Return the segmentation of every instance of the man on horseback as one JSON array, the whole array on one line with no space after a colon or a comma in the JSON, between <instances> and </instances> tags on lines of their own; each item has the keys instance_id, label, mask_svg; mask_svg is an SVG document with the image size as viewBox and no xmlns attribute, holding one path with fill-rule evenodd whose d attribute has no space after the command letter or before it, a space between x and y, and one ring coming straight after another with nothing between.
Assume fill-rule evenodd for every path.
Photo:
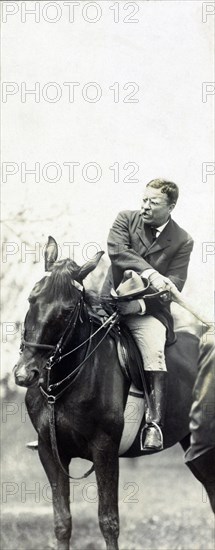
<instances>
[{"instance_id":1,"label":"man on horseback","mask_svg":"<svg viewBox=\"0 0 215 550\"><path fill-rule=\"evenodd\" d=\"M178 198L178 188L175 183L156 178L147 184L144 192L141 210L135 211L123 211L119 213L109 233L108 240L108 251L111 262L101 293L103 301L110 297L110 291L112 287L117 288L122 280L125 271L130 270L141 277L147 279L155 291L166 291L176 288L181 292L187 277L187 273L190 256L193 246L193 240L171 217L171 213L175 206ZM118 303L118 311L128 326L140 350L144 366L144 373L149 393L149 405L146 411L146 427L142 444L144 450L154 451L163 449L162 431L166 406L167 372L165 358L165 345L173 344L175 340L173 329L173 321L168 304L160 298L151 309L141 298Z\"/></svg>"}]
</instances>

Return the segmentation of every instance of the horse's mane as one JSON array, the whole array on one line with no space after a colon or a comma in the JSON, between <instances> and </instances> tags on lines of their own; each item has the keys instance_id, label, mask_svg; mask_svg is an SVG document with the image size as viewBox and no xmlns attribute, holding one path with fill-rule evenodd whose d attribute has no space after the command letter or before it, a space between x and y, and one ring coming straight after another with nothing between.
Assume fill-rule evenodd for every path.
<instances>
[{"instance_id":1,"label":"horse's mane","mask_svg":"<svg viewBox=\"0 0 215 550\"><path fill-rule=\"evenodd\" d=\"M29 297L29 301L32 302L40 296L46 296L47 302L58 301L60 296L65 302L74 299L74 289L73 282L78 274L80 268L73 260L68 259L64 260L61 260L55 263L50 275L45 277L38 282L33 288Z\"/></svg>"},{"instance_id":2,"label":"horse's mane","mask_svg":"<svg viewBox=\"0 0 215 550\"><path fill-rule=\"evenodd\" d=\"M29 298L29 302L33 302L36 298L45 296L48 302L58 301L60 296L63 301L68 302L73 301L75 290L73 283L76 278L80 269L78 265L72 259L67 259L65 260L61 260L55 263L50 275L45 277L38 282L36 284L32 290ZM91 306L99 304L99 296L94 290L85 290L84 296L86 304Z\"/></svg>"}]
</instances>

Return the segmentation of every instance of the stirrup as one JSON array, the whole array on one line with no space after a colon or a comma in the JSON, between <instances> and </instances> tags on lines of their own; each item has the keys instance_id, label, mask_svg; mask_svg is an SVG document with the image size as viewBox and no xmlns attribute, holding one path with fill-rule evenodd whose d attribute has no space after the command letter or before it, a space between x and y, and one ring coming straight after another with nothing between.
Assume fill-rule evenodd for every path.
<instances>
[{"instance_id":1,"label":"stirrup","mask_svg":"<svg viewBox=\"0 0 215 550\"><path fill-rule=\"evenodd\" d=\"M152 421L150 422L145 424L142 429L140 433L140 450L142 451L146 450L143 444L143 434L146 429L150 427L154 427L157 429L160 436L161 444L161 448L157 450L163 450L163 435L162 431L160 427L156 422ZM151 449L152 451L154 450L149 448L148 450L150 451ZM154 449L155 450L156 452L156 449Z\"/></svg>"}]
</instances>

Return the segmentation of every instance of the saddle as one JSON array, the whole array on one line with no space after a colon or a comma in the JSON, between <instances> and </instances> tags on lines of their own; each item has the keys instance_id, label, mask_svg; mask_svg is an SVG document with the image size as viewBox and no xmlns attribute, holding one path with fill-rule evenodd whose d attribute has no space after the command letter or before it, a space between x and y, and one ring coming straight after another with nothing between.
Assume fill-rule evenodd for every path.
<instances>
[{"instance_id":1,"label":"saddle","mask_svg":"<svg viewBox=\"0 0 215 550\"><path fill-rule=\"evenodd\" d=\"M128 327L122 321L118 321L110 330L109 334L114 340L116 347L120 366L124 375L129 382L134 384L138 390L142 391L142 385L140 372L143 368L142 363L142 357L134 339ZM101 326L108 318L107 312L101 306L93 306L87 309L95 325Z\"/></svg>"},{"instance_id":2,"label":"saddle","mask_svg":"<svg viewBox=\"0 0 215 550\"><path fill-rule=\"evenodd\" d=\"M176 339L174 344L165 347L165 355L168 374L168 388L167 405L164 430L164 448L168 448L184 438L189 432L189 413L192 402L192 390L197 374L197 369L199 353L199 337L194 331L189 332L189 325L181 327L175 331ZM110 330L109 334L115 341L120 366L124 375L130 384L130 388L125 411L125 418L127 417L127 423L125 419L125 431L120 446L120 456L140 456L147 451L140 451L139 438L140 440L140 431L145 423L144 418L144 393L143 386L144 368L139 350L127 326L121 321ZM94 307L89 313L94 323L99 327L108 317L107 312L100 307ZM129 419L132 415L131 411L135 411L135 422L129 424Z\"/></svg>"},{"instance_id":3,"label":"saddle","mask_svg":"<svg viewBox=\"0 0 215 550\"><path fill-rule=\"evenodd\" d=\"M186 326L176 326L175 331L175 337L174 342L170 345L166 345L165 350L165 356L167 368L171 382L177 384L177 377L181 378L186 377L188 383L195 380L197 369L199 350L199 337L198 330L194 331L192 325L191 327L188 322ZM127 380L136 387L139 391L143 392L143 385L144 367L139 349L127 325L120 319L111 329L109 334L115 341L119 362L123 373ZM89 313L94 323L100 327L104 321L108 319L108 313L100 306L95 305L89 308Z\"/></svg>"}]
</instances>

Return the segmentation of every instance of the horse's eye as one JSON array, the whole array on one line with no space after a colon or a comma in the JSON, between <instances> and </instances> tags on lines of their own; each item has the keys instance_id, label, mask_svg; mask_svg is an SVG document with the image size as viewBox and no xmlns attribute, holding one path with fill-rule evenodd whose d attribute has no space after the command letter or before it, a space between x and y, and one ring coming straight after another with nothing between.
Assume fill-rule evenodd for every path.
<instances>
[{"instance_id":1,"label":"horse's eye","mask_svg":"<svg viewBox=\"0 0 215 550\"><path fill-rule=\"evenodd\" d=\"M30 304L34 304L36 302L36 298L37 297L33 296L30 295L28 299L28 300Z\"/></svg>"}]
</instances>

